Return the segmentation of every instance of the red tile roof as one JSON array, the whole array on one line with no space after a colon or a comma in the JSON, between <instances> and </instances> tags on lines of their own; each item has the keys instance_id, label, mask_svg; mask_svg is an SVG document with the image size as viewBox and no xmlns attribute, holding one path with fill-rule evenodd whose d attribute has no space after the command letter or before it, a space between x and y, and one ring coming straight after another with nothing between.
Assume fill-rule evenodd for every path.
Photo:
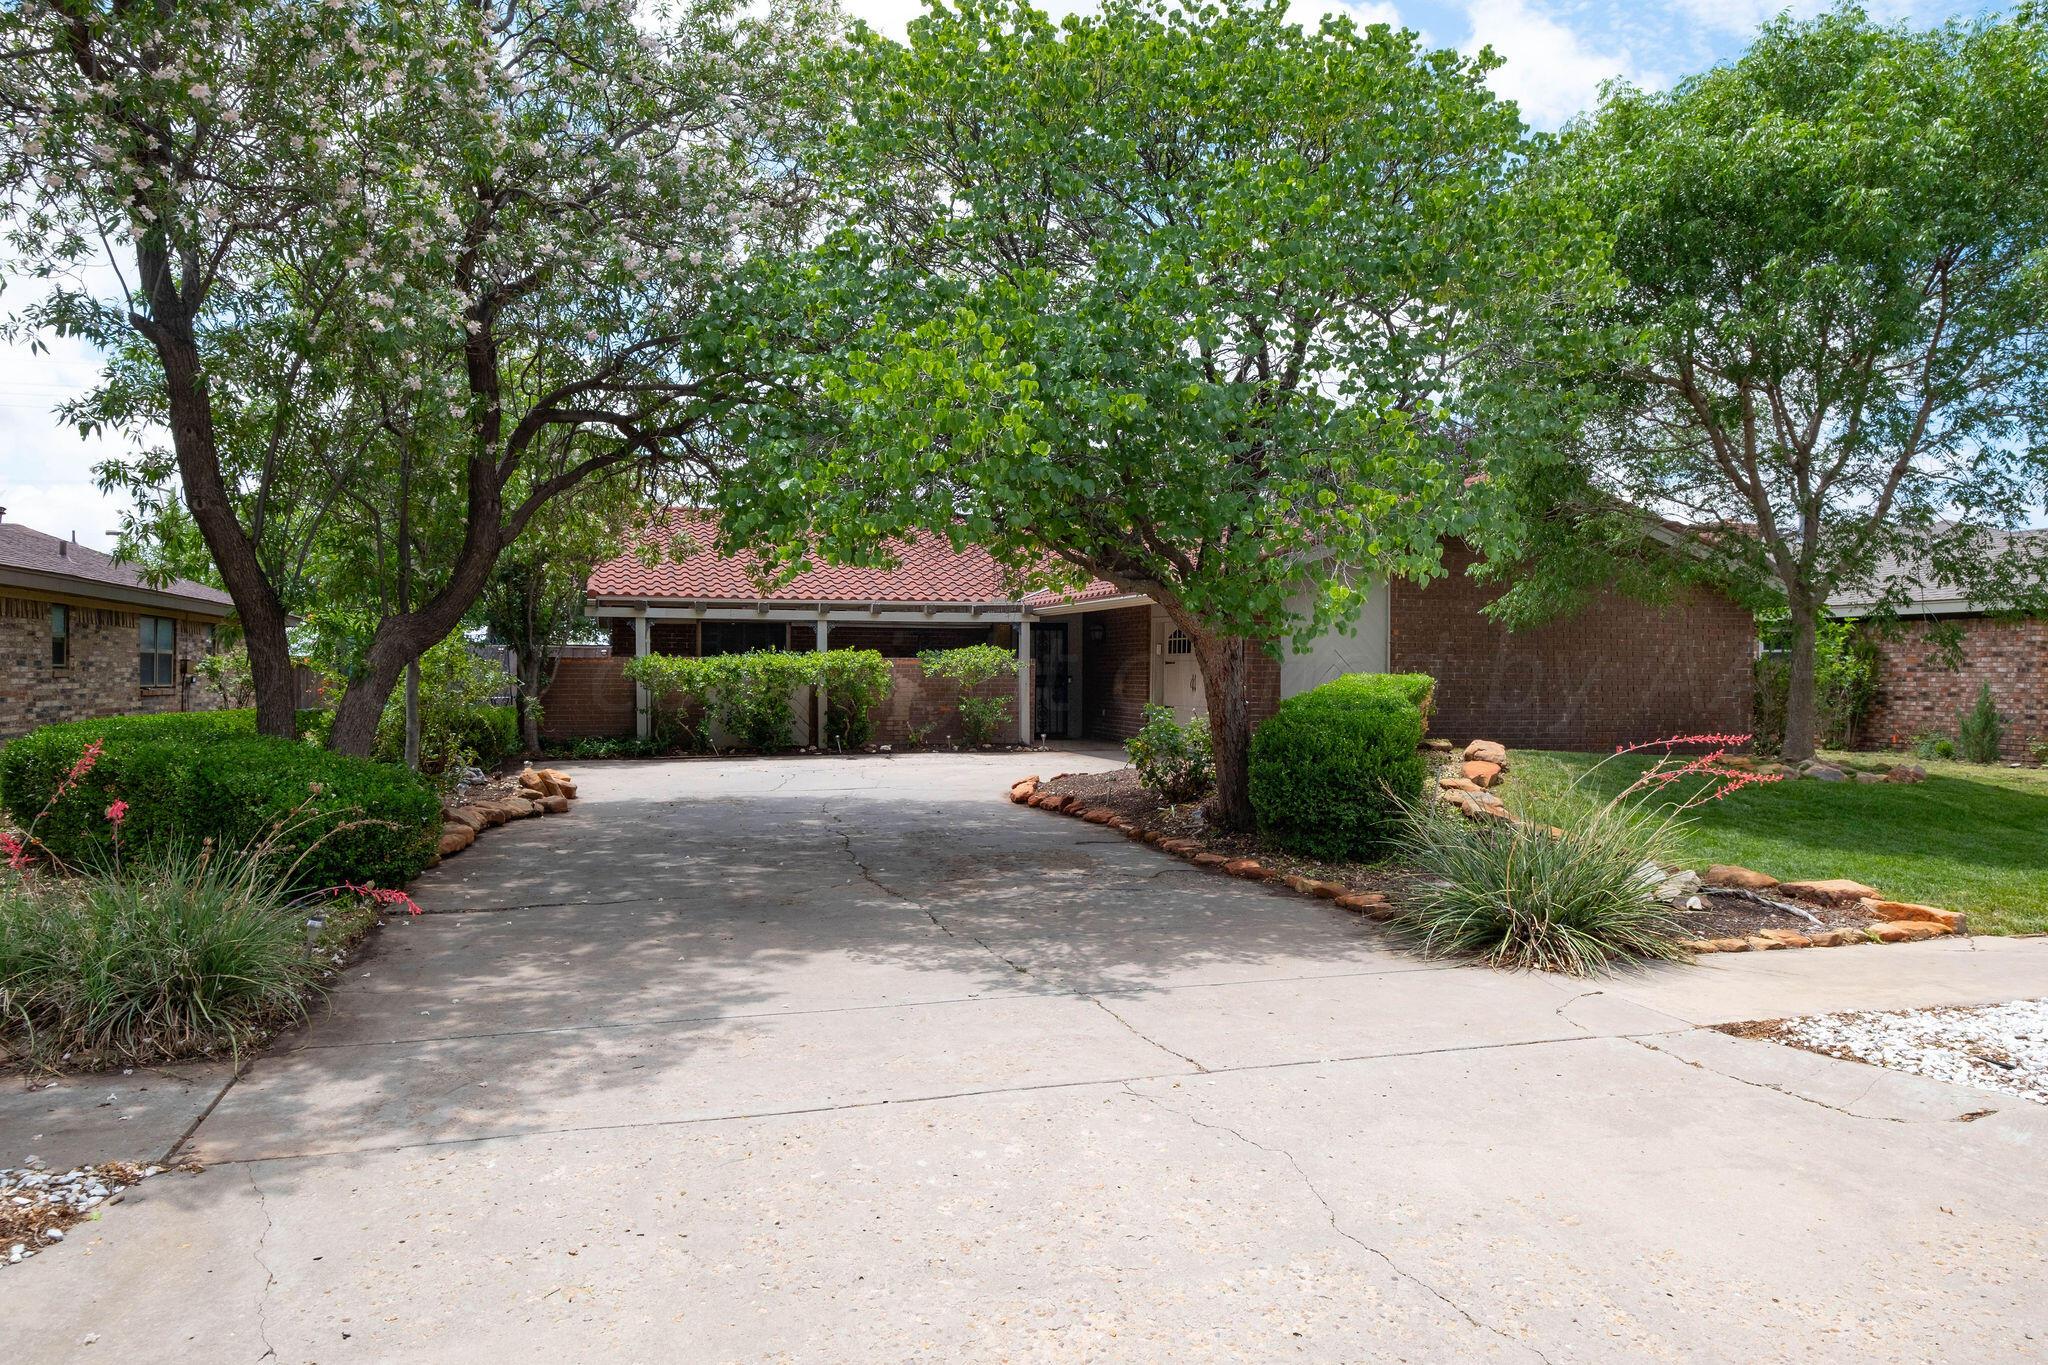
<instances>
[{"instance_id":1,"label":"red tile roof","mask_svg":"<svg viewBox=\"0 0 2048 1365\"><path fill-rule=\"evenodd\" d=\"M651 566L633 552L598 565L588 580L587 591L594 597L744 602L841 603L904 602L1016 604L1018 599L989 555L977 546L956 552L943 538L927 534L889 543L896 568L821 566L766 591L758 581L759 559L750 553L725 557L714 550L718 524L714 514L697 509L674 509L640 542L655 541L662 547L663 557ZM669 548L679 540L680 557Z\"/></svg>"},{"instance_id":2,"label":"red tile roof","mask_svg":"<svg viewBox=\"0 0 2048 1365\"><path fill-rule=\"evenodd\" d=\"M1075 604L1135 595L1103 579L1093 579L1084 587L1076 590L1058 591L1043 589L1027 593L1023 600L1025 606L1036 608Z\"/></svg>"}]
</instances>

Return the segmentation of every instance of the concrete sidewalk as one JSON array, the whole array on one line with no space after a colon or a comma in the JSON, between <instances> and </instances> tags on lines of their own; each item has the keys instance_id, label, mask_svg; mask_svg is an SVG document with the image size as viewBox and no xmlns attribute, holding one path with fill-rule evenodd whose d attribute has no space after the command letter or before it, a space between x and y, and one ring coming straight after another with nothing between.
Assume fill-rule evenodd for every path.
<instances>
[{"instance_id":1,"label":"concrete sidewalk","mask_svg":"<svg viewBox=\"0 0 2048 1365\"><path fill-rule=\"evenodd\" d=\"M2048 995L2048 941L1984 940L1729 957L1593 983L1425 964L1326 904L1197 871L1103 830L1006 804L1002 789L1022 772L1107 766L1104 756L919 757L584 765L574 814L502 828L415 888L431 915L389 928L314 1025L254 1064L190 1136L204 1174L153 1179L54 1251L0 1273L10 1359L370 1361L1189 1359L2032 1359L2047 1351L2048 1112L2038 1106L1706 1031L1708 1023L1844 1009ZM0 1163L20 1157L27 1112L0 1103Z\"/></svg>"}]
</instances>

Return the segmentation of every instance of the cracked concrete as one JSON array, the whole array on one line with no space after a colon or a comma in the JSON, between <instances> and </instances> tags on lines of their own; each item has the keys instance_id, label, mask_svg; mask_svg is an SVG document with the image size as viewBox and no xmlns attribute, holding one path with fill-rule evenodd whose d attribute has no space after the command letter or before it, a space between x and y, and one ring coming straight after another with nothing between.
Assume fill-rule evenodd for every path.
<instances>
[{"instance_id":1,"label":"cracked concrete","mask_svg":"<svg viewBox=\"0 0 2048 1365\"><path fill-rule=\"evenodd\" d=\"M2048 942L1753 955L1584 983L1421 962L1330 905L1211 875L1001 799L1014 776L1110 763L1074 755L585 764L574 814L508 827L414 888L433 915L392 925L311 1026L255 1061L241 1082L165 1089L162 1121L209 1169L145 1184L58 1249L1 1272L10 1365L104 1353L170 1361L877 1360L1894 1360L2041 1357L2048 1109L1715 1032L1705 1024L1794 1013L2040 994ZM110 1142L123 1121L81 1089L37 1109L0 1104L0 1151L68 1104L67 1143Z\"/></svg>"}]
</instances>

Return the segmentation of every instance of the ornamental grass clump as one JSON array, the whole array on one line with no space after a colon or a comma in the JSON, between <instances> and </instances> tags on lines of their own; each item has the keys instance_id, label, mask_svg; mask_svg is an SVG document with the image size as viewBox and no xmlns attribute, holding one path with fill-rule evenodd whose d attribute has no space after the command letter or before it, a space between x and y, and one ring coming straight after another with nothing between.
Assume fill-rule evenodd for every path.
<instances>
[{"instance_id":1,"label":"ornamental grass clump","mask_svg":"<svg viewBox=\"0 0 2048 1365\"><path fill-rule=\"evenodd\" d=\"M1430 956L1471 956L1495 967L1540 969L1586 976L1626 961L1680 958L1679 933L1670 911L1652 895L1663 875L1657 870L1669 842L1670 822L1618 806L1587 803L1575 811L1562 811L1559 826L1489 819L1477 823L1453 814L1447 806L1411 808L1400 842L1401 857L1422 875L1418 886L1399 908L1393 923L1416 937L1422 950Z\"/></svg>"},{"instance_id":2,"label":"ornamental grass clump","mask_svg":"<svg viewBox=\"0 0 2048 1365\"><path fill-rule=\"evenodd\" d=\"M264 858L218 857L210 846L194 852L165 852L65 878L19 878L0 888L0 1024L11 1049L34 1061L67 1060L71 1065L134 1064L237 1051L270 1029L301 1019L324 974L308 943L307 914L292 903L282 866Z\"/></svg>"},{"instance_id":3,"label":"ornamental grass clump","mask_svg":"<svg viewBox=\"0 0 2048 1365\"><path fill-rule=\"evenodd\" d=\"M1453 813L1447 802L1412 803L1405 814L1398 842L1399 856L1420 874L1418 885L1398 909L1393 922L1431 956L1470 956L1496 967L1540 969L1587 976L1632 961L1684 959L1683 934L1671 908L1656 898L1689 811L1743 788L1780 779L1729 763L1730 750L1750 739L1745 735L1695 735L1618 748L1616 754L1662 749L1665 756L1604 804L1585 797L1580 790L1595 763L1561 797L1506 818L1467 819ZM1686 757L1673 750L1704 745L1706 752Z\"/></svg>"}]
</instances>

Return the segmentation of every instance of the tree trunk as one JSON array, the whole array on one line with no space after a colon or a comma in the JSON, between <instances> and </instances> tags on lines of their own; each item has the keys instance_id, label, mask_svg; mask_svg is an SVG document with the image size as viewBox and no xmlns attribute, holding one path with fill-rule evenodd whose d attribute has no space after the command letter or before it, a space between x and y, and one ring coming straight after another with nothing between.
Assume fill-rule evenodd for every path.
<instances>
[{"instance_id":1,"label":"tree trunk","mask_svg":"<svg viewBox=\"0 0 2048 1365\"><path fill-rule=\"evenodd\" d=\"M404 711L404 736L403 763L411 770L418 771L421 763L421 740L419 698L419 664L416 658L407 663L405 670Z\"/></svg>"},{"instance_id":2,"label":"tree trunk","mask_svg":"<svg viewBox=\"0 0 2048 1365\"><path fill-rule=\"evenodd\" d=\"M543 685L541 677L545 662L544 650L536 649L518 651L519 683L519 716L522 748L529 754L538 754L540 750L540 696Z\"/></svg>"},{"instance_id":3,"label":"tree trunk","mask_svg":"<svg viewBox=\"0 0 2048 1365\"><path fill-rule=\"evenodd\" d=\"M1797 763L1813 757L1817 740L1816 656L1817 650L1817 608L1794 595L1791 622L1791 639L1782 760Z\"/></svg>"},{"instance_id":4,"label":"tree trunk","mask_svg":"<svg viewBox=\"0 0 2048 1365\"><path fill-rule=\"evenodd\" d=\"M234 603L250 658L258 734L296 739L295 690L284 608L234 510L221 475L211 404L196 345L181 319L167 323L153 319L140 327L155 349L165 375L171 433L186 503Z\"/></svg>"},{"instance_id":5,"label":"tree trunk","mask_svg":"<svg viewBox=\"0 0 2048 1365\"><path fill-rule=\"evenodd\" d=\"M1189 636L1204 685L1216 772L1216 790L1207 804L1207 817L1214 826L1229 831L1249 830L1255 821L1249 795L1249 754L1252 728L1249 711L1250 667L1261 646L1247 637L1217 635L1200 630L1198 623L1175 618L1175 624Z\"/></svg>"}]
</instances>

